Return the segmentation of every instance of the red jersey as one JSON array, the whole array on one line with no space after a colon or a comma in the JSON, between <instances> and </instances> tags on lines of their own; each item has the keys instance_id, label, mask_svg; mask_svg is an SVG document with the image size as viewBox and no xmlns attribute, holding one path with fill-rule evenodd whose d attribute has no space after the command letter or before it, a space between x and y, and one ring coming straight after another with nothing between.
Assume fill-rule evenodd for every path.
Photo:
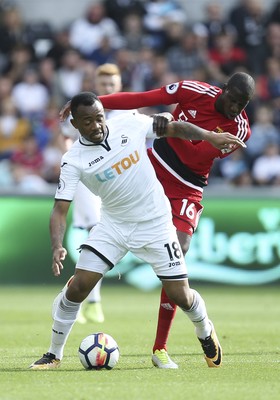
<instances>
[{"instance_id":1,"label":"red jersey","mask_svg":"<svg viewBox=\"0 0 280 400\"><path fill-rule=\"evenodd\" d=\"M177 104L173 114L175 120L183 121L187 121L205 129L217 132L228 132L239 137L244 142L248 140L251 134L247 115L244 110L233 120L228 119L215 109L215 102L222 92L220 88L208 84L204 82L192 81L181 81L176 83L170 84L159 89L141 93L119 93L108 96L101 96L100 99L105 107L114 109L116 107L125 109L152 106L162 104L166 105ZM154 146L153 153L159 161L163 160L169 172L180 176L185 180L193 181L195 185L202 186L206 186L209 173L215 158L222 158L228 155L215 148L209 143L205 141L188 141L177 138L166 138L154 141Z\"/></svg>"},{"instance_id":2,"label":"red jersey","mask_svg":"<svg viewBox=\"0 0 280 400\"><path fill-rule=\"evenodd\" d=\"M203 187L207 185L207 181L211 167L215 158L223 158L230 153L224 154L206 141L189 141L176 138L162 138L154 141L153 148L148 151L149 156L154 167L158 178L164 187L165 192L171 203L174 223L178 230L191 234L188 227L196 228L199 216L203 208L200 203L203 195ZM238 137L244 142L248 140L251 134L248 120L245 110L233 120L228 119L215 109L215 102L222 92L221 88L197 81L180 81L148 92L120 93L100 97L104 107L110 109L128 109L153 106L162 104L166 105L177 104L173 114L175 120L187 121L207 130L219 132L229 132Z\"/></svg>"}]
</instances>

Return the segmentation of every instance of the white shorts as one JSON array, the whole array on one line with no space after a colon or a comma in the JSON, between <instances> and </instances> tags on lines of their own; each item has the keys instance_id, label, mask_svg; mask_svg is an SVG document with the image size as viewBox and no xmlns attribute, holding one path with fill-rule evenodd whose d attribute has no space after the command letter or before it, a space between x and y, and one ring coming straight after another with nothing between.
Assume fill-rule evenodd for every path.
<instances>
[{"instance_id":1,"label":"white shorts","mask_svg":"<svg viewBox=\"0 0 280 400\"><path fill-rule=\"evenodd\" d=\"M85 243L81 246L82 250L76 268L100 273L103 275L111 269L130 251L136 256L152 266L153 270L159 279L178 280L182 280L187 278L187 270L183 254L177 237L176 230L169 217L165 217L157 218L151 221L132 223L125 222L117 223L107 216L102 218L99 224L90 231L88 238Z\"/></svg>"}]
</instances>

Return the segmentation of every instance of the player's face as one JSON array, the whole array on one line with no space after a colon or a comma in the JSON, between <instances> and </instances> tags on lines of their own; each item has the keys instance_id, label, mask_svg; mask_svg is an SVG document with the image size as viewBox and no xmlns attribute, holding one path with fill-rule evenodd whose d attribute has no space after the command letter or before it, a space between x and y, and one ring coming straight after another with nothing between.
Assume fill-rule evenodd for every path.
<instances>
[{"instance_id":1,"label":"player's face","mask_svg":"<svg viewBox=\"0 0 280 400\"><path fill-rule=\"evenodd\" d=\"M99 144L103 141L106 131L106 124L104 112L102 105L98 100L92 106L88 106L80 105L77 110L75 118L71 120L71 122L75 128L79 130L80 134L86 139L93 143Z\"/></svg>"},{"instance_id":2,"label":"player's face","mask_svg":"<svg viewBox=\"0 0 280 400\"><path fill-rule=\"evenodd\" d=\"M240 90L236 88L232 88L230 89L226 88L218 100L217 108L219 112L220 112L227 118L231 120L234 120L242 111L247 105L248 104L250 99L249 100L248 96L243 94Z\"/></svg>"},{"instance_id":3,"label":"player's face","mask_svg":"<svg viewBox=\"0 0 280 400\"><path fill-rule=\"evenodd\" d=\"M95 87L96 85L96 91L100 97L101 96L116 93L121 91L122 87L121 82L121 77L118 75L101 75L96 78L96 82Z\"/></svg>"}]
</instances>

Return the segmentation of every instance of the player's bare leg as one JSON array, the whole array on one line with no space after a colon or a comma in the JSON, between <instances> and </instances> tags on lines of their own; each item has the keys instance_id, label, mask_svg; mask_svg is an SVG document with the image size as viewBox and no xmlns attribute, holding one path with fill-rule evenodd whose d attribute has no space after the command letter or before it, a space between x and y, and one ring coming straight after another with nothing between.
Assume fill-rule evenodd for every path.
<instances>
[{"instance_id":1,"label":"player's bare leg","mask_svg":"<svg viewBox=\"0 0 280 400\"><path fill-rule=\"evenodd\" d=\"M213 324L209 319L204 301L200 295L196 290L190 288L187 278L186 280L174 281L162 280L163 286L169 298L175 302L183 311L187 315L194 325L196 334L200 342L205 355L205 359L209 367L219 367L222 362L222 349L218 340Z\"/></svg>"},{"instance_id":2,"label":"player's bare leg","mask_svg":"<svg viewBox=\"0 0 280 400\"><path fill-rule=\"evenodd\" d=\"M169 356L167 350L167 343L172 324L176 314L177 307L175 303L169 299L163 287L161 291L159 310L158 313L158 318L156 335L153 347L152 361L154 366L165 369L174 369L179 367ZM177 234L184 256L187 252L189 248L192 236L184 232L177 230Z\"/></svg>"},{"instance_id":3,"label":"player's bare leg","mask_svg":"<svg viewBox=\"0 0 280 400\"><path fill-rule=\"evenodd\" d=\"M102 278L102 274L78 269L76 269L75 274L68 285L55 300L56 304L53 308L53 318L54 320L52 330L51 344L47 353L44 354L42 358L34 362L29 368L35 370L42 370L55 368L59 367L63 356L64 347L73 326L77 318L81 303L88 295L97 282Z\"/></svg>"},{"instance_id":4,"label":"player's bare leg","mask_svg":"<svg viewBox=\"0 0 280 400\"><path fill-rule=\"evenodd\" d=\"M104 319L104 314L102 309L101 298L101 291L102 279L101 279L90 293L87 298L83 303L81 309L81 311L78 316L77 322L82 323L90 322L95 323L103 323L105 318Z\"/></svg>"}]
</instances>

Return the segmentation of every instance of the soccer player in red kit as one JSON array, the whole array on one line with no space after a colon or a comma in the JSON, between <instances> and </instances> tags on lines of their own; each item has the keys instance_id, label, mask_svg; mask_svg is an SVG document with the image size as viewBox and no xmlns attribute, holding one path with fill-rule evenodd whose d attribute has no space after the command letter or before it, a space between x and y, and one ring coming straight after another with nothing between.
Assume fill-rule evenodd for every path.
<instances>
[{"instance_id":1,"label":"soccer player in red kit","mask_svg":"<svg viewBox=\"0 0 280 400\"><path fill-rule=\"evenodd\" d=\"M249 75L240 71L231 77L222 89L204 82L192 81L180 81L148 92L120 93L100 97L104 107L110 109L126 109L153 106L161 104L168 105L177 104L173 114L175 120L187 121L208 130L219 132L229 132L239 137L245 143L251 135L247 114L244 110L254 93L254 79ZM224 158L234 150L230 148L220 151L204 141L185 141L175 138L165 138L160 140L154 141L153 148L148 150L149 156L158 177L172 206L173 219L184 254L188 251L192 235L196 228L203 208L201 202L203 195L203 187L207 186L207 181L213 162L215 158ZM167 341L169 333L176 311L176 305L170 301L162 288L158 320L157 332L153 349L153 363L157 366L163 368L178 367L167 355Z\"/></svg>"},{"instance_id":2,"label":"soccer player in red kit","mask_svg":"<svg viewBox=\"0 0 280 400\"><path fill-rule=\"evenodd\" d=\"M202 128L220 133L230 132L246 143L251 134L247 115L244 110L254 94L255 83L251 76L243 72L236 72L224 85L222 89L204 82L192 81L181 81L147 92L123 92L99 97L106 109L128 109L160 105L166 105L177 104L173 114L174 119L180 121L187 121ZM183 252L186 254L189 248L192 236L197 226L199 218L203 210L201 203L203 196L203 189L207 184L208 177L215 158L223 158L236 149L231 147L218 150L205 141L186 141L176 138L163 138L154 142L153 148L149 149L148 153L157 175L171 204L174 223ZM172 361L167 352L167 342L171 326L176 313L176 306L167 296L162 288L158 319L157 331L153 349L152 362L158 368L178 368L177 364ZM59 115L63 115L63 109ZM215 355L216 349L212 349Z\"/></svg>"}]
</instances>

